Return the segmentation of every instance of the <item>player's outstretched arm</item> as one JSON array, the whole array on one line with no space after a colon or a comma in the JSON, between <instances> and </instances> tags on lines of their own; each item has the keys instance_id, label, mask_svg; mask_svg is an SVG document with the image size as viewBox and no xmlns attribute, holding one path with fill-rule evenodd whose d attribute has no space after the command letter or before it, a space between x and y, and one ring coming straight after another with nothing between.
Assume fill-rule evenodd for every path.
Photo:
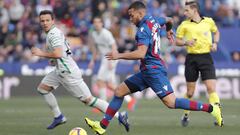
<instances>
[{"instance_id":1,"label":"player's outstretched arm","mask_svg":"<svg viewBox=\"0 0 240 135\"><path fill-rule=\"evenodd\" d=\"M127 60L135 60L144 58L148 48L146 48L148 47L144 45L140 45L135 51L122 53L115 52L111 52L106 55L106 58L109 60L126 59Z\"/></svg>"},{"instance_id":2,"label":"player's outstretched arm","mask_svg":"<svg viewBox=\"0 0 240 135\"><path fill-rule=\"evenodd\" d=\"M55 59L63 57L62 56L62 47L55 47L53 51L51 52L44 51L36 47L33 47L31 50L32 54L36 56L48 58L55 58Z\"/></svg>"}]
</instances>

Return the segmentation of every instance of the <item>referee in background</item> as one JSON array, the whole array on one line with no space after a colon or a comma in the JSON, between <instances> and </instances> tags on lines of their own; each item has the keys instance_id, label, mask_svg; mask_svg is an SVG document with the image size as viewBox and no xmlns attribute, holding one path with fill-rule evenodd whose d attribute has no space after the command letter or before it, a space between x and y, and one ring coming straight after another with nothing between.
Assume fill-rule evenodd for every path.
<instances>
[{"instance_id":1,"label":"referee in background","mask_svg":"<svg viewBox=\"0 0 240 135\"><path fill-rule=\"evenodd\" d=\"M220 100L216 92L216 80L215 69L213 61L210 52L217 50L217 45L219 41L220 34L216 25L213 19L209 17L204 17L200 15L199 8L200 8L198 2L195 1L185 2L184 14L187 19L181 23L177 29L176 36L176 45L181 46L186 46L187 52L185 63L185 76L187 83L187 92L184 97L191 99L193 95L195 90L196 82L199 76L199 72L200 72L202 80L207 88L207 90L209 97L209 102L212 104L218 104L220 108ZM181 122L182 126L187 126L189 122L189 115L190 111L185 110ZM211 38L213 33L213 39Z\"/></svg>"}]
</instances>

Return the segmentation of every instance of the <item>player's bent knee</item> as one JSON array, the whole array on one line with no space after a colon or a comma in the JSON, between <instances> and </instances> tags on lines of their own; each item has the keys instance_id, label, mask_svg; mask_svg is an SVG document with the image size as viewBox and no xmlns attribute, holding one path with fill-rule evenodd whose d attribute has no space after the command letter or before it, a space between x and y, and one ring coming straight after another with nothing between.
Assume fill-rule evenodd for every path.
<instances>
[{"instance_id":1,"label":"player's bent knee","mask_svg":"<svg viewBox=\"0 0 240 135\"><path fill-rule=\"evenodd\" d=\"M50 92L55 88L52 87L44 84L40 84L37 89L38 93L40 93L42 95L48 94Z\"/></svg>"},{"instance_id":2,"label":"player's bent knee","mask_svg":"<svg viewBox=\"0 0 240 135\"><path fill-rule=\"evenodd\" d=\"M49 93L49 91L42 89L44 88L38 87L37 90L39 94L44 95Z\"/></svg>"}]
</instances>

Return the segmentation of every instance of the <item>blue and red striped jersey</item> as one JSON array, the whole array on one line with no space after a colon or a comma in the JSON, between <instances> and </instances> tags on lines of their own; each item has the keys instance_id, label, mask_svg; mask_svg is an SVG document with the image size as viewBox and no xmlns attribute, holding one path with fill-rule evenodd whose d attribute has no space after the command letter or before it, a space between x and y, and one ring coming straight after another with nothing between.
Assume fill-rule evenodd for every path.
<instances>
[{"instance_id":1,"label":"blue and red striped jersey","mask_svg":"<svg viewBox=\"0 0 240 135\"><path fill-rule=\"evenodd\" d=\"M142 71L147 69L149 70L153 69L160 68L165 71L165 64L163 60L162 60L160 56L161 50L160 51L161 44L161 40L160 35L161 37L161 32L162 28L166 22L166 19L162 17L144 16L144 17L137 25L138 29L135 37L136 43L139 47L139 45L144 45L148 47L147 53L146 54L144 58L142 59L141 60L140 70Z\"/></svg>"}]
</instances>

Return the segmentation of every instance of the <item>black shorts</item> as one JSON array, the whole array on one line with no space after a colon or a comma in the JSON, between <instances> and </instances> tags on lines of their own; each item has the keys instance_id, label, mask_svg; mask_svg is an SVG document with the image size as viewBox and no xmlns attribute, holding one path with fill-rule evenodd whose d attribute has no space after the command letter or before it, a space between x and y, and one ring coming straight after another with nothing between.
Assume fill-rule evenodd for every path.
<instances>
[{"instance_id":1,"label":"black shorts","mask_svg":"<svg viewBox=\"0 0 240 135\"><path fill-rule=\"evenodd\" d=\"M216 79L215 69L214 65L213 60L210 53L205 53L207 54L187 54L185 62L185 77L187 82L196 82L199 76L199 71L201 74L201 78L204 82L204 80L212 79Z\"/></svg>"}]
</instances>

